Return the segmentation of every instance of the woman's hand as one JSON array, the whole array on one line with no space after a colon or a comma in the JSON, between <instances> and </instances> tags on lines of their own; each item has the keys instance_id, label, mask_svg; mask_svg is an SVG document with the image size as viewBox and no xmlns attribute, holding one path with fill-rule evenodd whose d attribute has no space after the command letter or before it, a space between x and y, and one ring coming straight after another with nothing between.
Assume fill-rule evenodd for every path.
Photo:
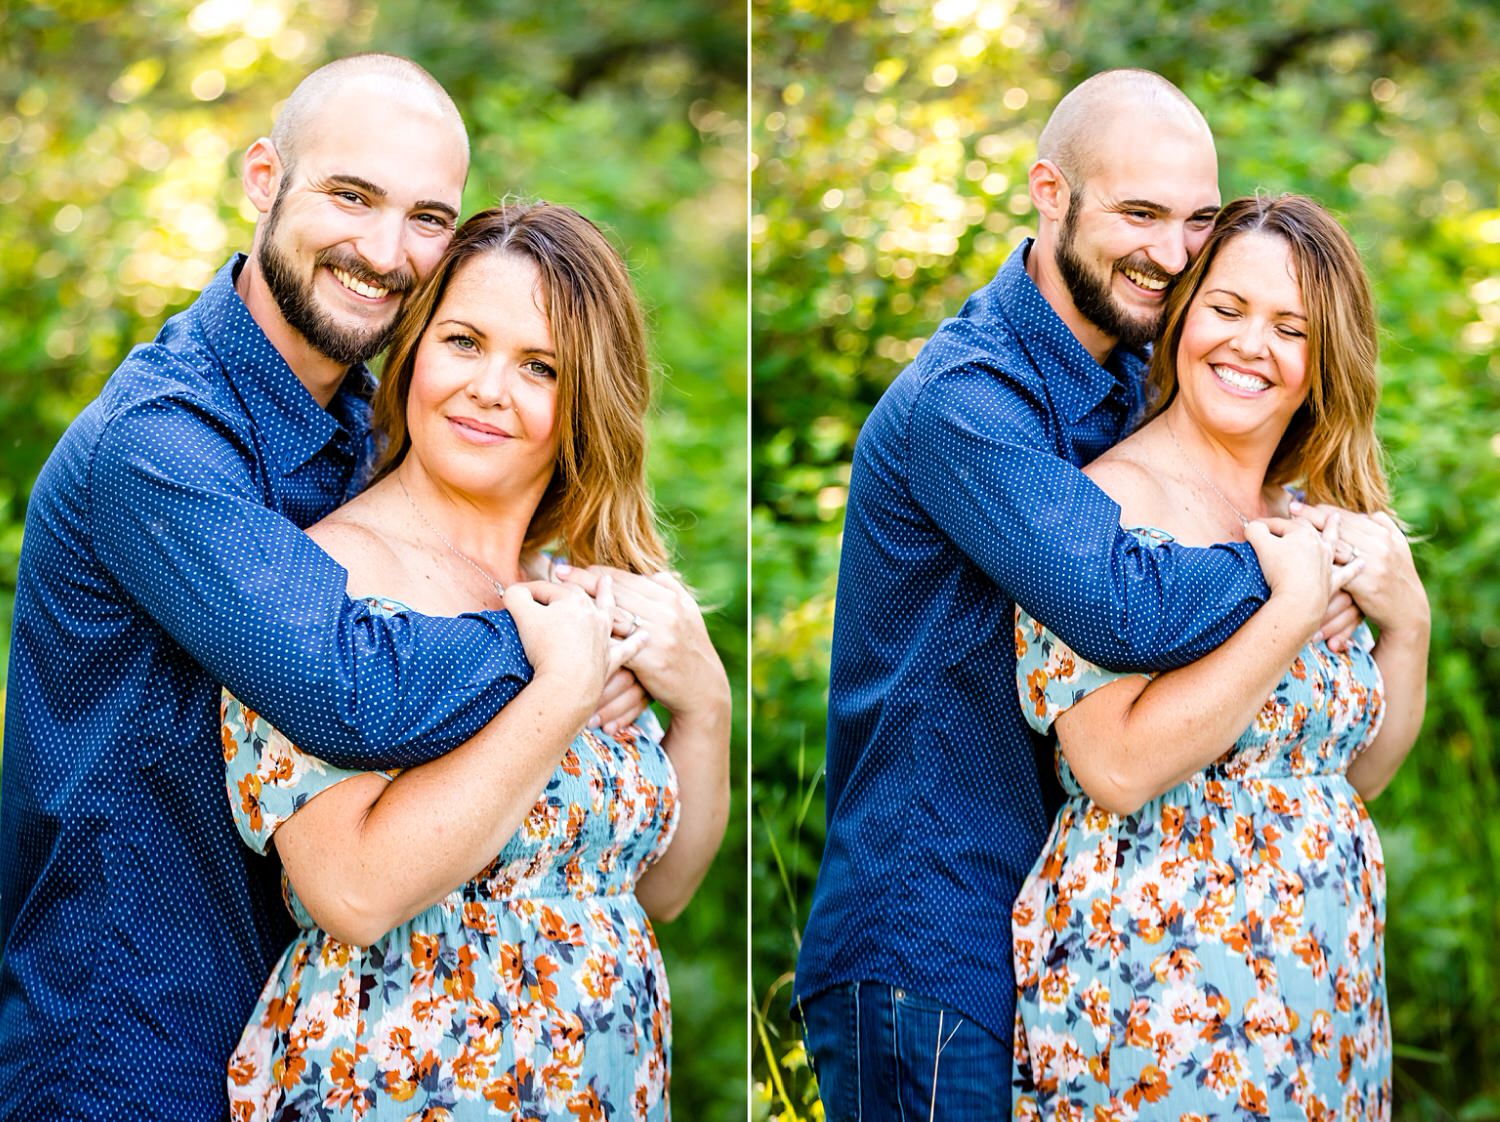
<instances>
[{"instance_id":1,"label":"woman's hand","mask_svg":"<svg viewBox=\"0 0 1500 1122\"><path fill-rule=\"evenodd\" d=\"M1408 540L1394 520L1383 511L1372 514L1344 513L1340 533L1341 539L1353 547L1363 564L1362 571L1348 584L1347 589L1363 612L1382 632L1393 631L1426 633L1430 628L1430 607L1426 593L1417 573Z\"/></svg>"},{"instance_id":2,"label":"woman's hand","mask_svg":"<svg viewBox=\"0 0 1500 1122\"><path fill-rule=\"evenodd\" d=\"M676 718L718 717L727 711L731 700L727 676L710 639L701 612L694 598L676 577L663 573L648 577L598 565L585 570L559 565L554 572L562 580L585 590L597 590L612 582L615 616L629 619L627 642L649 634L649 642L626 662L644 688Z\"/></svg>"},{"instance_id":3,"label":"woman's hand","mask_svg":"<svg viewBox=\"0 0 1500 1122\"><path fill-rule=\"evenodd\" d=\"M1364 568L1364 558L1356 557L1346 564L1335 565L1335 556L1340 538L1341 517L1336 513L1326 520L1321 533L1305 520L1269 518L1246 524L1246 539L1255 551L1273 598L1292 608L1295 618L1306 618L1308 635L1312 634L1323 617L1331 596L1353 581Z\"/></svg>"},{"instance_id":4,"label":"woman's hand","mask_svg":"<svg viewBox=\"0 0 1500 1122\"><path fill-rule=\"evenodd\" d=\"M671 920L687 905L715 855L727 824L729 801L729 747L732 719L732 700L727 675L710 639L700 609L691 594L675 576L660 573L650 577L599 566L584 570L558 565L553 574L562 580L593 591L604 606L603 591L612 585L615 615L629 634L626 643L649 633L649 641L628 663L643 685L670 711L671 720L662 744L670 757L678 780L678 824L670 848L637 882L636 896L653 920ZM617 731L606 721L605 731Z\"/></svg>"},{"instance_id":5,"label":"woman's hand","mask_svg":"<svg viewBox=\"0 0 1500 1122\"><path fill-rule=\"evenodd\" d=\"M643 630L617 641L611 637L614 597L613 582L607 575L599 581L594 597L571 585L543 582L520 582L506 588L504 604L514 620L525 651L537 677L565 675L576 695L584 717L591 713L606 681L629 660L640 655L650 638Z\"/></svg>"}]
</instances>

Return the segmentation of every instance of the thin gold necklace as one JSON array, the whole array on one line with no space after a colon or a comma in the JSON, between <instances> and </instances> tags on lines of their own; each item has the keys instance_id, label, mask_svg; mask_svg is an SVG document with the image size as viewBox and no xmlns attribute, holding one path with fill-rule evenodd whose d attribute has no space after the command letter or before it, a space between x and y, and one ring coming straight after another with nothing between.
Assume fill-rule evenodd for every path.
<instances>
[{"instance_id":1,"label":"thin gold necklace","mask_svg":"<svg viewBox=\"0 0 1500 1122\"><path fill-rule=\"evenodd\" d=\"M1242 525L1246 525L1250 521L1217 487L1209 476L1200 469L1178 441L1171 427L1170 420L1164 416L1163 423L1169 437L1180 455L1190 468L1236 516Z\"/></svg>"},{"instance_id":2,"label":"thin gold necklace","mask_svg":"<svg viewBox=\"0 0 1500 1122\"><path fill-rule=\"evenodd\" d=\"M465 553L456 547L427 517L412 498L398 470L395 475L399 487L418 518L438 539L450 552L468 565L488 582L502 598L505 593L505 586Z\"/></svg>"}]
</instances>

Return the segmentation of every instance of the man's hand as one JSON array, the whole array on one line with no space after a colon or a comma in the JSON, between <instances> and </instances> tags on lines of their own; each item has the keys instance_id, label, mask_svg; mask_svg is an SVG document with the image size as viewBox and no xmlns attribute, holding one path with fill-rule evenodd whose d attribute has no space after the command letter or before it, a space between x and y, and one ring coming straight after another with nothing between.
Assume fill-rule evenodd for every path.
<instances>
[{"instance_id":1,"label":"man's hand","mask_svg":"<svg viewBox=\"0 0 1500 1122\"><path fill-rule=\"evenodd\" d=\"M601 728L610 735L614 735L646 711L651 699L631 669L621 667L606 680L595 714L587 724L592 728Z\"/></svg>"}]
</instances>

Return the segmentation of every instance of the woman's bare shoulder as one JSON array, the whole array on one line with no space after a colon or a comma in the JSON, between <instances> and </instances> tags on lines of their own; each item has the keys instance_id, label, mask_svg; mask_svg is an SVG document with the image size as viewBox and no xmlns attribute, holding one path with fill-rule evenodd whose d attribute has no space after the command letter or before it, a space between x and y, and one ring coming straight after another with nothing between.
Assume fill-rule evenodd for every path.
<instances>
[{"instance_id":1,"label":"woman's bare shoulder","mask_svg":"<svg viewBox=\"0 0 1500 1122\"><path fill-rule=\"evenodd\" d=\"M348 589L351 596L381 593L374 586L383 579L388 581L405 567L388 534L383 528L379 502L369 502L366 496L361 496L334 511L305 531L325 552L349 572Z\"/></svg>"},{"instance_id":2,"label":"woman's bare shoulder","mask_svg":"<svg viewBox=\"0 0 1500 1122\"><path fill-rule=\"evenodd\" d=\"M1167 478L1159 463L1153 462L1148 450L1132 440L1127 440L1099 457L1084 468L1085 473L1120 506L1122 525L1166 527L1173 519L1171 497L1166 484Z\"/></svg>"}]
</instances>

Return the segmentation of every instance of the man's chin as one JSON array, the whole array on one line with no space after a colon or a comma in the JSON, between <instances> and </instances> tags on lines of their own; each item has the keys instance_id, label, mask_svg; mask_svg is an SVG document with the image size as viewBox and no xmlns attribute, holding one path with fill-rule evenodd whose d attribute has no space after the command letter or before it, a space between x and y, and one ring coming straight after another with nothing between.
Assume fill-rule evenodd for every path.
<instances>
[{"instance_id":1,"label":"man's chin","mask_svg":"<svg viewBox=\"0 0 1500 1122\"><path fill-rule=\"evenodd\" d=\"M368 361L386 348L393 333L400 305L389 311L382 321L373 323L369 318L349 315L347 311L335 312L323 304L315 322L302 329L302 333L315 348L331 359L351 364Z\"/></svg>"}]
</instances>

